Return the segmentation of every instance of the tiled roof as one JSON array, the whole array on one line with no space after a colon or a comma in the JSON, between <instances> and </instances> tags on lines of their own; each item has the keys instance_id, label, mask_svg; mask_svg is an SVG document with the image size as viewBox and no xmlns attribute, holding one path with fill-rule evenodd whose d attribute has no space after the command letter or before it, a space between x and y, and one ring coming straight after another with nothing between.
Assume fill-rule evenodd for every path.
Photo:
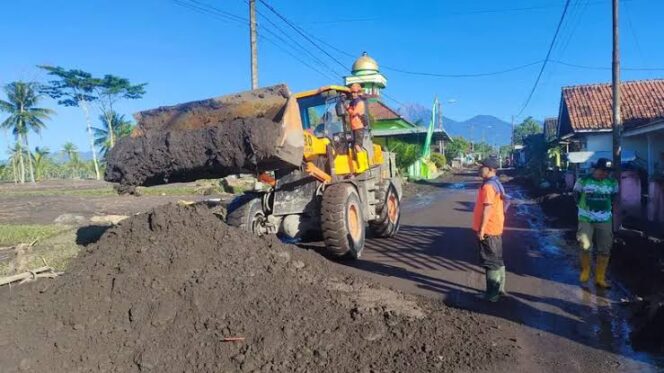
<instances>
[{"instance_id":1,"label":"tiled roof","mask_svg":"<svg viewBox=\"0 0 664 373\"><path fill-rule=\"evenodd\" d=\"M581 130L592 130L611 129L613 120L612 109L612 93L611 84L596 84L592 85L582 85L562 88L562 99L567 108L572 128L576 131ZM664 118L664 79L658 80L629 81L621 83L621 105L623 124L627 127L633 127L648 123L659 118Z\"/></svg>"},{"instance_id":2,"label":"tiled roof","mask_svg":"<svg viewBox=\"0 0 664 373\"><path fill-rule=\"evenodd\" d=\"M372 100L368 102L368 106L369 112L372 117L377 120L385 120L398 119L402 117L395 111L380 101L374 101Z\"/></svg>"},{"instance_id":3,"label":"tiled roof","mask_svg":"<svg viewBox=\"0 0 664 373\"><path fill-rule=\"evenodd\" d=\"M545 139L550 140L556 137L557 136L558 118L546 118L544 121L544 129Z\"/></svg>"}]
</instances>

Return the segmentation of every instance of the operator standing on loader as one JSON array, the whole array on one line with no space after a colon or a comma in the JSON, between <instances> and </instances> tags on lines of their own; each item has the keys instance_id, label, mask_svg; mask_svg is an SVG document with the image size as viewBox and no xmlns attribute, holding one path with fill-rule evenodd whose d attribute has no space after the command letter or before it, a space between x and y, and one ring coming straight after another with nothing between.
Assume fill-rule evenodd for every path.
<instances>
[{"instance_id":1,"label":"operator standing on loader","mask_svg":"<svg viewBox=\"0 0 664 373\"><path fill-rule=\"evenodd\" d=\"M615 199L619 191L618 181L608 175L612 169L611 161L605 158L600 158L594 166L594 170L590 176L583 177L577 180L573 190L578 209L578 224L577 239L581 248L580 259L581 271L579 279L583 284L590 279L592 250L593 242L597 250L595 281L597 286L604 288L609 288L610 284L606 280L606 273L613 244L613 231L612 212Z\"/></svg>"},{"instance_id":2,"label":"operator standing on loader","mask_svg":"<svg viewBox=\"0 0 664 373\"><path fill-rule=\"evenodd\" d=\"M353 131L354 147L356 152L360 152L364 147L365 127L368 125L367 120L367 110L365 100L361 97L362 87L357 83L353 83L350 88L352 99L347 107L352 133Z\"/></svg>"}]
</instances>

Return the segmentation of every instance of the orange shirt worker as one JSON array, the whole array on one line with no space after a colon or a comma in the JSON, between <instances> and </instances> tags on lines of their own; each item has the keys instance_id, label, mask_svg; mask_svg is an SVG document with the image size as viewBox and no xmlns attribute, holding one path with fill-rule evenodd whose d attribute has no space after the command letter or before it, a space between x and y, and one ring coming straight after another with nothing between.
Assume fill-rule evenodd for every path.
<instances>
[{"instance_id":1,"label":"orange shirt worker","mask_svg":"<svg viewBox=\"0 0 664 373\"><path fill-rule=\"evenodd\" d=\"M506 196L504 188L495 173L499 167L498 161L494 158L489 158L481 162L479 172L483 181L478 193L473 214L473 230L476 234L478 240L480 264L486 271L486 286L485 299L496 303L505 291L505 268L503 257L502 237L505 218L505 202Z\"/></svg>"},{"instance_id":2,"label":"orange shirt worker","mask_svg":"<svg viewBox=\"0 0 664 373\"><path fill-rule=\"evenodd\" d=\"M347 108L348 113L350 120L350 124L354 139L354 144L356 152L362 151L363 146L363 140L365 135L366 107L365 100L361 97L362 89L360 85L356 83L353 83L350 88L352 98Z\"/></svg>"}]
</instances>

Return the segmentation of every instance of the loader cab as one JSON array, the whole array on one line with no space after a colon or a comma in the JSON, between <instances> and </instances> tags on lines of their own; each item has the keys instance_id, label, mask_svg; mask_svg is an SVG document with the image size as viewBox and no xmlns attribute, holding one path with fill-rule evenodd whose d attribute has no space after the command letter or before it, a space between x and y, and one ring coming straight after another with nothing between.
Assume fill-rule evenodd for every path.
<instances>
[{"instance_id":1,"label":"loader cab","mask_svg":"<svg viewBox=\"0 0 664 373\"><path fill-rule=\"evenodd\" d=\"M338 113L337 107L343 103L344 95L348 93L348 88L340 86L327 86L316 90L308 91L296 94L304 131L312 132L318 138L326 137L332 140L336 137L340 137L345 132L342 118Z\"/></svg>"}]
</instances>

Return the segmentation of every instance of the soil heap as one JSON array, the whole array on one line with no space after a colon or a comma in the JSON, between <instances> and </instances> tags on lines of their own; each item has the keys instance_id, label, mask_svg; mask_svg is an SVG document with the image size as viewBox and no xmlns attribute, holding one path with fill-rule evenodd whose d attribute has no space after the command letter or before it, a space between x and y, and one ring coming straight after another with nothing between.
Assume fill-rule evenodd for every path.
<instances>
[{"instance_id":1,"label":"soil heap","mask_svg":"<svg viewBox=\"0 0 664 373\"><path fill-rule=\"evenodd\" d=\"M72 264L67 274L55 279L0 290L0 331L0 358L3 372L28 371L70 372L85 371L135 372L142 371L167 372L347 372L369 371L422 372L491 370L514 360L514 343L501 336L495 320L378 286L311 251L284 244L273 238L258 238L226 225L205 206L167 205L128 219L106 232L97 243L91 244ZM243 341L226 341L241 336Z\"/></svg>"},{"instance_id":2,"label":"soil heap","mask_svg":"<svg viewBox=\"0 0 664 373\"><path fill-rule=\"evenodd\" d=\"M281 164L279 151L287 153L293 149L278 149L286 145L281 143L283 128L282 123L285 107L290 93L284 84L227 96L154 109L137 114L138 125L131 135L120 139L108 154L105 180L127 187L142 185L148 186L174 182L184 182L207 178L219 178L244 171L255 171L258 164ZM301 161L301 154L295 161Z\"/></svg>"}]
</instances>

